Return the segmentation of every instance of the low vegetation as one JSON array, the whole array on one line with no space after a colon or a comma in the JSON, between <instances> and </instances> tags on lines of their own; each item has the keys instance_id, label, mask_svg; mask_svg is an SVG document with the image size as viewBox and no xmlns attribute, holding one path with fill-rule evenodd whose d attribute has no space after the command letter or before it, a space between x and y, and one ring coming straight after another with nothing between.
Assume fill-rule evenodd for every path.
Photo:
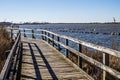
<instances>
[{"instance_id":1,"label":"low vegetation","mask_svg":"<svg viewBox=\"0 0 120 80\"><path fill-rule=\"evenodd\" d=\"M10 36L6 29L0 28L0 73L2 69L8 54L7 55L7 51L11 49L12 45L11 41L10 40Z\"/></svg>"},{"instance_id":2,"label":"low vegetation","mask_svg":"<svg viewBox=\"0 0 120 80\"><path fill-rule=\"evenodd\" d=\"M99 68L90 63L85 60L81 61L84 62L82 64L83 66L82 67L85 72L86 72L96 80L102 80L102 70ZM86 47L83 47L82 52L83 53L88 56L102 63L103 63L103 57L102 52L94 50L90 50ZM115 57L111 55L109 55L109 67L110 67L120 72L120 62L119 64L120 60L120 59ZM70 60L72 60L75 64L79 63L76 61L78 60L78 56L71 52L70 52L69 56L68 56ZM106 80L119 80L117 79L111 75L107 73L107 75ZM113 41L111 47L112 49L116 49L117 50L118 49L117 44L115 41Z\"/></svg>"}]
</instances>

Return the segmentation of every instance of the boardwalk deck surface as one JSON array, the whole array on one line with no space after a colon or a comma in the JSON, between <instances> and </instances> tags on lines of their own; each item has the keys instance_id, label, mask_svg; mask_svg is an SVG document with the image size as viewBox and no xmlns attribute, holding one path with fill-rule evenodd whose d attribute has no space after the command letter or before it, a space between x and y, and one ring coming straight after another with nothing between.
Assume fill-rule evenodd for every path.
<instances>
[{"instance_id":1,"label":"boardwalk deck surface","mask_svg":"<svg viewBox=\"0 0 120 80\"><path fill-rule=\"evenodd\" d=\"M54 80L52 79L57 80L88 80L85 74L81 72L76 69L71 65L63 58L59 55L59 52L54 49L48 44L45 44L47 43L41 40L29 39L24 39L23 42L24 40L23 46L22 61L21 74L20 79L23 80L29 80L27 79L34 80L32 79L41 80Z\"/></svg>"}]
</instances>

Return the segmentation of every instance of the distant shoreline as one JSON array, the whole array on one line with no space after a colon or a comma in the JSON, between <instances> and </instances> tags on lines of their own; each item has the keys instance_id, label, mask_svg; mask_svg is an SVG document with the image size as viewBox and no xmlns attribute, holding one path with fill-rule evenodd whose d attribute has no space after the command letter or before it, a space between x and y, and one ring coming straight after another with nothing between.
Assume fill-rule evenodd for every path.
<instances>
[{"instance_id":1,"label":"distant shoreline","mask_svg":"<svg viewBox=\"0 0 120 80\"><path fill-rule=\"evenodd\" d=\"M106 22L100 23L102 22L97 22L85 23L51 23L47 22L43 23L34 23L36 22L30 23L31 22L23 23L16 23L4 22L0 22L0 27L4 27L14 25L39 25L52 24L120 24L120 22Z\"/></svg>"}]
</instances>

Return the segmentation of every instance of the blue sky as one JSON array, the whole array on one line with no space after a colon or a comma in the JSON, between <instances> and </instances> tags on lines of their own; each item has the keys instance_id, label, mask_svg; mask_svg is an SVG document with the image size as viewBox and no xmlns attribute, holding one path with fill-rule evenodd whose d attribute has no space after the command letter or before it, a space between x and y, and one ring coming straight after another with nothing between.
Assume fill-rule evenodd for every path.
<instances>
[{"instance_id":1,"label":"blue sky","mask_svg":"<svg viewBox=\"0 0 120 80\"><path fill-rule=\"evenodd\" d=\"M92 22L109 22L113 21L113 17L115 17L117 21L119 21L120 23L120 0L0 0L0 21L5 21L22 22L50 22L57 23L61 22L68 23L75 23Z\"/></svg>"}]
</instances>

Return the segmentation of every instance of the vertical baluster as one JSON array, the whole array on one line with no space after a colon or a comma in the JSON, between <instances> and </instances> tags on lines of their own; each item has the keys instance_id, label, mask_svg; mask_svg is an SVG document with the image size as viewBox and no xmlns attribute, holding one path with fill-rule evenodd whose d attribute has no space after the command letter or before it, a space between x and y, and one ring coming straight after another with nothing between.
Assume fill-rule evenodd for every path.
<instances>
[{"instance_id":1,"label":"vertical baluster","mask_svg":"<svg viewBox=\"0 0 120 80\"><path fill-rule=\"evenodd\" d=\"M67 58L68 56L68 49L65 49L65 54ZM65 45L68 46L69 46L68 43L68 39L65 39Z\"/></svg>"},{"instance_id":2,"label":"vertical baluster","mask_svg":"<svg viewBox=\"0 0 120 80\"><path fill-rule=\"evenodd\" d=\"M57 47L58 45L58 51L60 51L60 45L58 42ZM58 35L57 40L59 42L60 42L60 39Z\"/></svg>"},{"instance_id":3,"label":"vertical baluster","mask_svg":"<svg viewBox=\"0 0 120 80\"><path fill-rule=\"evenodd\" d=\"M54 48L54 34L52 34L52 45Z\"/></svg>"},{"instance_id":4,"label":"vertical baluster","mask_svg":"<svg viewBox=\"0 0 120 80\"><path fill-rule=\"evenodd\" d=\"M25 30L24 28L23 32L24 30L24 37L26 37Z\"/></svg>"},{"instance_id":5,"label":"vertical baluster","mask_svg":"<svg viewBox=\"0 0 120 80\"><path fill-rule=\"evenodd\" d=\"M16 40L19 35L19 31L16 35L15 40Z\"/></svg>"},{"instance_id":6,"label":"vertical baluster","mask_svg":"<svg viewBox=\"0 0 120 80\"><path fill-rule=\"evenodd\" d=\"M47 36L46 38L47 34L45 31L45 41L47 41Z\"/></svg>"},{"instance_id":7,"label":"vertical baluster","mask_svg":"<svg viewBox=\"0 0 120 80\"><path fill-rule=\"evenodd\" d=\"M44 36L43 38L44 33L45 32L41 31L42 33L41 38L42 36L42 40L44 40Z\"/></svg>"},{"instance_id":8,"label":"vertical baluster","mask_svg":"<svg viewBox=\"0 0 120 80\"><path fill-rule=\"evenodd\" d=\"M82 67L82 59L78 54L78 65L81 69ZM78 44L78 51L82 53L82 45L80 44Z\"/></svg>"},{"instance_id":9,"label":"vertical baluster","mask_svg":"<svg viewBox=\"0 0 120 80\"><path fill-rule=\"evenodd\" d=\"M13 29L11 29L11 42L13 38Z\"/></svg>"},{"instance_id":10,"label":"vertical baluster","mask_svg":"<svg viewBox=\"0 0 120 80\"><path fill-rule=\"evenodd\" d=\"M50 33L48 33L48 36L49 38L50 37ZM48 42L49 43L50 43L50 39L48 38Z\"/></svg>"},{"instance_id":11,"label":"vertical baluster","mask_svg":"<svg viewBox=\"0 0 120 80\"><path fill-rule=\"evenodd\" d=\"M32 38L35 38L34 33L34 29L32 29Z\"/></svg>"}]
</instances>

